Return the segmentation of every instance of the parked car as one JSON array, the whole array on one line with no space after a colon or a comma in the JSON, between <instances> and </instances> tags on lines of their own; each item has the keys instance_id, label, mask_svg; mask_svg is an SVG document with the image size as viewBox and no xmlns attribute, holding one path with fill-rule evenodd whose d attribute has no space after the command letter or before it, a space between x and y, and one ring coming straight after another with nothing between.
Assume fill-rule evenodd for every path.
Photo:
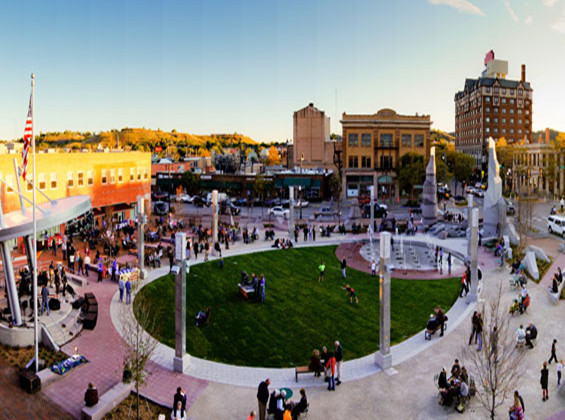
<instances>
[{"instance_id":1,"label":"parked car","mask_svg":"<svg viewBox=\"0 0 565 420\"><path fill-rule=\"evenodd\" d=\"M166 199L168 195L166 194L168 193L158 192L153 192L151 195L151 197L152 201L156 202L157 201L162 201Z\"/></svg>"},{"instance_id":2,"label":"parked car","mask_svg":"<svg viewBox=\"0 0 565 420\"><path fill-rule=\"evenodd\" d=\"M315 211L314 214L315 218L316 218L324 216L335 216L337 215L337 211L332 210L332 208L328 206L324 206L320 208L321 209Z\"/></svg>"},{"instance_id":3,"label":"parked car","mask_svg":"<svg viewBox=\"0 0 565 420\"><path fill-rule=\"evenodd\" d=\"M465 193L470 194L474 194L475 188L472 186L470 185L465 188Z\"/></svg>"},{"instance_id":4,"label":"parked car","mask_svg":"<svg viewBox=\"0 0 565 420\"><path fill-rule=\"evenodd\" d=\"M289 210L285 209L281 206L276 206L269 209L268 214L273 216L278 217L288 218L289 214Z\"/></svg>"},{"instance_id":5,"label":"parked car","mask_svg":"<svg viewBox=\"0 0 565 420\"><path fill-rule=\"evenodd\" d=\"M514 204L510 200L506 200L506 214L509 215L515 215L516 211Z\"/></svg>"},{"instance_id":6,"label":"parked car","mask_svg":"<svg viewBox=\"0 0 565 420\"><path fill-rule=\"evenodd\" d=\"M377 218L382 218L386 217L388 213L386 207L378 203L374 203L374 217ZM370 210L371 208L370 203L363 207L362 216L365 218L370 218Z\"/></svg>"},{"instance_id":7,"label":"parked car","mask_svg":"<svg viewBox=\"0 0 565 420\"><path fill-rule=\"evenodd\" d=\"M192 197L191 197L187 194L181 194L178 198L177 196L177 201L184 203L191 203L192 201Z\"/></svg>"},{"instance_id":8,"label":"parked car","mask_svg":"<svg viewBox=\"0 0 565 420\"><path fill-rule=\"evenodd\" d=\"M289 208L290 204L290 200L288 199L281 199L279 205L283 207L284 208Z\"/></svg>"},{"instance_id":9,"label":"parked car","mask_svg":"<svg viewBox=\"0 0 565 420\"><path fill-rule=\"evenodd\" d=\"M243 197L239 197L241 198L237 198L234 202L235 205L241 207L246 206L248 205L248 201L247 198Z\"/></svg>"},{"instance_id":10,"label":"parked car","mask_svg":"<svg viewBox=\"0 0 565 420\"><path fill-rule=\"evenodd\" d=\"M437 190L437 195L439 199L449 199L450 195L450 191L448 188L444 187L438 187Z\"/></svg>"},{"instance_id":11,"label":"parked car","mask_svg":"<svg viewBox=\"0 0 565 420\"><path fill-rule=\"evenodd\" d=\"M554 233L561 236L565 236L565 217L557 216L549 216L548 219L548 229L549 233Z\"/></svg>"},{"instance_id":12,"label":"parked car","mask_svg":"<svg viewBox=\"0 0 565 420\"><path fill-rule=\"evenodd\" d=\"M294 203L294 207L297 208L301 208L299 207L306 208L309 206L309 202L305 200L300 199Z\"/></svg>"},{"instance_id":13,"label":"parked car","mask_svg":"<svg viewBox=\"0 0 565 420\"><path fill-rule=\"evenodd\" d=\"M202 207L207 206L208 208L211 204L204 198L200 196L194 196L193 199L192 204L196 206L197 207Z\"/></svg>"},{"instance_id":14,"label":"parked car","mask_svg":"<svg viewBox=\"0 0 565 420\"><path fill-rule=\"evenodd\" d=\"M153 209L154 214L159 215L166 215L168 211L168 204L162 201L156 201L158 202L154 202L154 211Z\"/></svg>"},{"instance_id":15,"label":"parked car","mask_svg":"<svg viewBox=\"0 0 565 420\"><path fill-rule=\"evenodd\" d=\"M485 193L484 190L480 189L476 190L474 194L475 194L475 196L482 198L484 198Z\"/></svg>"},{"instance_id":16,"label":"parked car","mask_svg":"<svg viewBox=\"0 0 565 420\"><path fill-rule=\"evenodd\" d=\"M276 197L278 198L271 198L264 201L264 205L267 207L281 206L281 202L280 198Z\"/></svg>"}]
</instances>

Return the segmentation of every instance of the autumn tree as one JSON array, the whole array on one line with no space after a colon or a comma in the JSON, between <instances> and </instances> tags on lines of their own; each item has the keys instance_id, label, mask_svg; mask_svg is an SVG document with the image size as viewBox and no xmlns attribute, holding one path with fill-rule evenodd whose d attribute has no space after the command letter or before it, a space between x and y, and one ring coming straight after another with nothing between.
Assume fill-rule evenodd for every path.
<instances>
[{"instance_id":1,"label":"autumn tree","mask_svg":"<svg viewBox=\"0 0 565 420\"><path fill-rule=\"evenodd\" d=\"M398 178L400 189L410 193L410 200L414 201L414 190L415 186L423 184L425 177L424 157L422 155L412 152L408 152L400 158L398 169Z\"/></svg>"},{"instance_id":2,"label":"autumn tree","mask_svg":"<svg viewBox=\"0 0 565 420\"><path fill-rule=\"evenodd\" d=\"M269 166L279 165L281 161L281 157L279 152L276 147L273 145L269 148L266 160L266 164Z\"/></svg>"}]
</instances>

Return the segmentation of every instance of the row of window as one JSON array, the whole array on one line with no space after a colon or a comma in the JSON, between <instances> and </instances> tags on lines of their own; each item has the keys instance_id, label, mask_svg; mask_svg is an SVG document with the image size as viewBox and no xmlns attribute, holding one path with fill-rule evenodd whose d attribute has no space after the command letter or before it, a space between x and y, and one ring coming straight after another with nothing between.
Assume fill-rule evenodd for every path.
<instances>
[{"instance_id":1,"label":"row of window","mask_svg":"<svg viewBox=\"0 0 565 420\"><path fill-rule=\"evenodd\" d=\"M499 129L495 127L494 129L493 127L493 133L497 134L499 131ZM514 134L515 132L516 131L512 128L508 130L510 134ZM486 133L490 133L491 131L489 127L486 127L485 130ZM506 134L507 130L504 128L502 128L501 131L502 134ZM518 129L517 132L517 134L522 134L522 129ZM527 129L526 132L527 134Z\"/></svg>"},{"instance_id":2,"label":"row of window","mask_svg":"<svg viewBox=\"0 0 565 420\"><path fill-rule=\"evenodd\" d=\"M496 94L502 93L503 95L507 93L507 88L500 88L496 85L493 89L495 95ZM514 95L517 91L513 88L509 88L508 91L509 95ZM520 87L518 90L518 96L522 96L524 94L524 90ZM491 87L486 87L485 89L486 93L490 93L491 91Z\"/></svg>"},{"instance_id":3,"label":"row of window","mask_svg":"<svg viewBox=\"0 0 565 420\"><path fill-rule=\"evenodd\" d=\"M75 180L74 172L70 171L67 173L66 188L74 188L76 179L76 186L81 187L85 186L85 180L88 187L94 184L92 169L86 172L86 181L84 171L77 171ZM148 179L148 168L143 168L137 167L137 174L135 168L130 168L129 182L139 181ZM104 185L109 183L116 184L116 169L101 169L101 183ZM38 188L41 190L47 190L47 174L41 172L38 176ZM58 174L55 172L49 174L49 184L51 189L54 190L58 188ZM5 181L7 185L7 193L14 193L14 175L7 175ZM120 183L124 182L124 172L122 168L117 169L117 182ZM28 174L28 181L25 188L28 192L33 190L31 174Z\"/></svg>"},{"instance_id":4,"label":"row of window","mask_svg":"<svg viewBox=\"0 0 565 420\"><path fill-rule=\"evenodd\" d=\"M371 164L372 160L371 157L362 156L360 161L358 156L349 156L348 161L348 168L372 168ZM384 169L393 169L393 156L386 156L382 155L384 156L380 156L380 164L379 168ZM358 164L361 163L361 166Z\"/></svg>"},{"instance_id":5,"label":"row of window","mask_svg":"<svg viewBox=\"0 0 565 420\"><path fill-rule=\"evenodd\" d=\"M490 117L485 117L485 123L489 123L491 121ZM510 124L514 124L515 121L514 118L512 118L508 120ZM499 121L498 117L494 117L493 120L494 123L498 123ZM506 118L502 118L501 121L502 124L506 124L507 121ZM518 119L517 121L521 126L522 122L522 119Z\"/></svg>"},{"instance_id":6,"label":"row of window","mask_svg":"<svg viewBox=\"0 0 565 420\"><path fill-rule=\"evenodd\" d=\"M402 134L402 147L412 147L412 137L414 140L414 147L424 147L424 134L415 134L413 137L412 134ZM379 143L380 147L393 147L393 133L382 133L380 136L380 141ZM359 147L359 133L348 133L348 147ZM361 147L371 147L372 141L372 137L371 133L361 133Z\"/></svg>"}]
</instances>

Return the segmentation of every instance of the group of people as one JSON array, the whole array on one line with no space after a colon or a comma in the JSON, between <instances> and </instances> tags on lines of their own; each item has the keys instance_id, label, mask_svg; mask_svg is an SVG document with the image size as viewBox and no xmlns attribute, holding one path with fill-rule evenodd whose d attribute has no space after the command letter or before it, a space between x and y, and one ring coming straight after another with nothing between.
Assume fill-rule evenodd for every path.
<instances>
[{"instance_id":1,"label":"group of people","mask_svg":"<svg viewBox=\"0 0 565 420\"><path fill-rule=\"evenodd\" d=\"M308 407L308 401L306 396L306 392L304 388L300 389L300 399L298 402L294 401L288 401L286 389L274 390L269 394L269 387L271 383L269 378L259 384L257 394L259 417L260 420L265 420L268 413L273 414L276 420L296 420L299 415L307 411ZM253 410L247 419L255 419L255 413Z\"/></svg>"},{"instance_id":2,"label":"group of people","mask_svg":"<svg viewBox=\"0 0 565 420\"><path fill-rule=\"evenodd\" d=\"M260 274L260 276L258 276L253 272L250 279L246 271L241 271L241 285L246 286L250 286L254 289L256 300L262 303L266 300L266 294L265 290L266 286L266 282L264 274Z\"/></svg>"},{"instance_id":3,"label":"group of people","mask_svg":"<svg viewBox=\"0 0 565 420\"><path fill-rule=\"evenodd\" d=\"M272 246L272 248L283 249L292 249L293 247L292 241L289 239L282 239L276 238Z\"/></svg>"},{"instance_id":4,"label":"group of people","mask_svg":"<svg viewBox=\"0 0 565 420\"><path fill-rule=\"evenodd\" d=\"M533 340L537 339L538 332L537 328L531 321L525 330L522 324L517 328L516 334L516 340L518 346L525 345L530 348L530 349L534 347Z\"/></svg>"},{"instance_id":5,"label":"group of people","mask_svg":"<svg viewBox=\"0 0 565 420\"><path fill-rule=\"evenodd\" d=\"M445 323L447 320L447 316L439 304L434 310L434 313L431 314L426 327L426 331L430 334L434 332L438 329L440 329L440 337L443 337L445 328Z\"/></svg>"},{"instance_id":6,"label":"group of people","mask_svg":"<svg viewBox=\"0 0 565 420\"><path fill-rule=\"evenodd\" d=\"M314 372L315 376L319 377L323 371L324 375L324 379L328 384L328 390L335 390L335 386L341 384L341 368L343 360L343 349L339 341L334 341L335 351L328 351L327 347L323 346L321 354L317 348L313 351L309 365L309 369Z\"/></svg>"},{"instance_id":7,"label":"group of people","mask_svg":"<svg viewBox=\"0 0 565 420\"><path fill-rule=\"evenodd\" d=\"M563 275L560 267L559 267L552 280L551 293L556 294L557 294L559 290L559 286L560 286L563 280Z\"/></svg>"},{"instance_id":8,"label":"group of people","mask_svg":"<svg viewBox=\"0 0 565 420\"><path fill-rule=\"evenodd\" d=\"M443 366L438 378L438 386L441 398L440 405L451 406L455 401L459 407L467 397L473 396L476 391L474 383L470 378L465 367L460 365L459 360L455 359L454 364L451 369L449 378L448 379L446 368Z\"/></svg>"},{"instance_id":9,"label":"group of people","mask_svg":"<svg viewBox=\"0 0 565 420\"><path fill-rule=\"evenodd\" d=\"M510 315L518 312L521 314L526 311L530 304L530 299L529 292L525 285L522 285L520 294L518 298L514 299L509 311Z\"/></svg>"}]
</instances>

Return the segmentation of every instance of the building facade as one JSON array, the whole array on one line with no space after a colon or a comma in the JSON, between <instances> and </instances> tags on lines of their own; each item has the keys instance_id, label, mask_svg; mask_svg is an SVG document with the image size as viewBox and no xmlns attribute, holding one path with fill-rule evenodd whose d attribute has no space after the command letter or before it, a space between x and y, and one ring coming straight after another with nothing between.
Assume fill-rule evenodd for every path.
<instances>
[{"instance_id":1,"label":"building facade","mask_svg":"<svg viewBox=\"0 0 565 420\"><path fill-rule=\"evenodd\" d=\"M455 94L455 138L456 150L474 157L478 166L484 169L486 165L487 153L487 142L489 137L496 139L504 137L509 145L524 139L531 141L532 133L532 100L533 90L530 83L526 81L526 68L523 64L520 80L507 80L508 62L494 59L494 52L491 51L485 59L485 69L480 77L476 79L466 79L464 89Z\"/></svg>"},{"instance_id":2,"label":"building facade","mask_svg":"<svg viewBox=\"0 0 565 420\"><path fill-rule=\"evenodd\" d=\"M86 152L68 153L60 152L36 154L37 188L52 199L78 195L90 195L94 216L101 216L109 212L118 220L122 220L135 217L137 196L143 196L147 200L146 211L150 213L151 165L151 154L143 152ZM0 187L0 198L3 212L8 213L20 209L20 199L16 192L17 188L14 166L14 158L21 166L21 155L9 154L0 154L0 178L3 182ZM26 183L20 178L23 194L31 201L33 191L31 183ZM36 199L39 204L48 201L42 194L36 193ZM27 180L32 181L31 159L28 163ZM52 232L46 232L50 235L59 232L59 227Z\"/></svg>"},{"instance_id":3,"label":"building facade","mask_svg":"<svg viewBox=\"0 0 565 420\"><path fill-rule=\"evenodd\" d=\"M343 131L343 155L344 167L342 180L345 197L356 197L368 195L370 186L374 186L378 198L385 200L399 197L397 174L399 159L408 152L414 152L423 155L426 163L429 159L430 149L430 130L432 122L429 115L425 116L417 116L400 115L391 109L381 109L376 114L366 115L343 114L341 122Z\"/></svg>"},{"instance_id":4,"label":"building facade","mask_svg":"<svg viewBox=\"0 0 565 420\"><path fill-rule=\"evenodd\" d=\"M333 161L334 151L337 142L330 139L330 118L322 111L316 108L312 102L307 107L295 112L293 116L293 133L292 162L294 167L313 168L320 168L333 169L335 166Z\"/></svg>"}]
</instances>

